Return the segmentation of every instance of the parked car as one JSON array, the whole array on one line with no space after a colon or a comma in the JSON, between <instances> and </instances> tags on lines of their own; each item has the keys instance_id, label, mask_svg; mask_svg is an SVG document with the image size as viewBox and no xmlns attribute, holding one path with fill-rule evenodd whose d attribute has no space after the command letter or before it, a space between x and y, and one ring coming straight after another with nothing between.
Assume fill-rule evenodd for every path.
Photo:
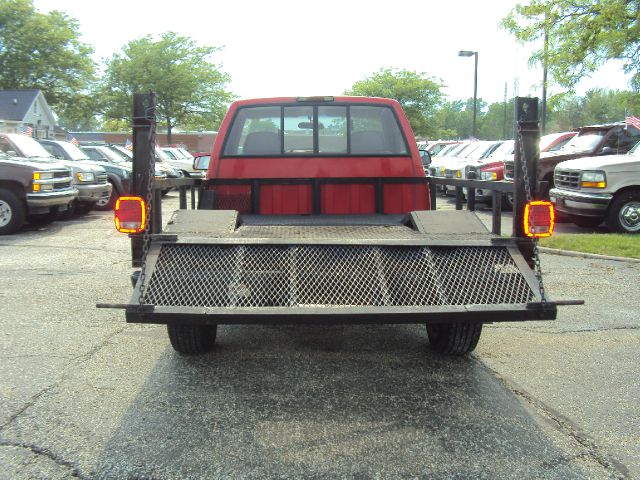
<instances>
[{"instance_id":1,"label":"parked car","mask_svg":"<svg viewBox=\"0 0 640 480\"><path fill-rule=\"evenodd\" d=\"M72 170L63 164L45 158L37 160L16 156L14 150L11 156L3 149L10 146L7 142L0 140L0 144L3 148L0 152L0 235L11 234L19 230L26 221L37 224L48 223L54 220L61 211L66 211L77 197L79 191L74 187Z\"/></svg>"},{"instance_id":2,"label":"parked car","mask_svg":"<svg viewBox=\"0 0 640 480\"><path fill-rule=\"evenodd\" d=\"M70 161L65 158L59 158L58 161L72 170L73 182L78 194L70 206L65 212L67 216L75 212L80 213L86 213L95 208L98 201L104 198L108 198L111 193L111 186L108 182L105 170L100 166L92 162ZM55 158L35 139L21 134L0 134L2 140L11 150L16 152L18 156L35 160L46 159L51 160Z\"/></svg>"},{"instance_id":3,"label":"parked car","mask_svg":"<svg viewBox=\"0 0 640 480\"><path fill-rule=\"evenodd\" d=\"M155 162L155 179L164 178L179 178L183 177L182 172L165 163L159 162ZM124 147L124 146L112 144L106 144L106 146L111 149L125 160L131 162L133 161L133 152Z\"/></svg>"},{"instance_id":4,"label":"parked car","mask_svg":"<svg viewBox=\"0 0 640 480\"><path fill-rule=\"evenodd\" d=\"M560 163L566 160L595 156L601 156L627 153L640 138L640 130L624 122L587 126L579 128L576 135L572 138L559 150L542 152L539 160L537 180L547 182L547 190L541 195L548 198L549 191L554 185L554 169ZM513 180L514 164L513 160L505 161L505 179Z\"/></svg>"},{"instance_id":5,"label":"parked car","mask_svg":"<svg viewBox=\"0 0 640 480\"><path fill-rule=\"evenodd\" d=\"M450 145L456 145L460 143L460 141L446 141L440 140L438 141L433 141L429 142L425 145L425 149L429 152L431 156L434 156Z\"/></svg>"},{"instance_id":6,"label":"parked car","mask_svg":"<svg viewBox=\"0 0 640 480\"><path fill-rule=\"evenodd\" d=\"M506 140L487 157L467 166L463 174L463 178L474 178L486 181L499 181L504 179L504 165L505 159L513 158L514 144L514 140ZM490 203L493 197L491 190L475 189L475 197L478 202ZM506 199L503 201L506 207Z\"/></svg>"},{"instance_id":7,"label":"parked car","mask_svg":"<svg viewBox=\"0 0 640 480\"><path fill-rule=\"evenodd\" d=\"M194 169L193 164L193 158L189 160L185 158L173 158L166 152L162 148L156 147L155 151L156 153L156 160L164 164L167 164L182 172L184 176L190 177L203 178L205 173ZM172 157L176 157L174 153Z\"/></svg>"},{"instance_id":8,"label":"parked car","mask_svg":"<svg viewBox=\"0 0 640 480\"><path fill-rule=\"evenodd\" d=\"M550 198L558 211L568 216L569 220L582 227L595 227L605 221L608 228L613 231L623 233L640 233L640 141L627 154L617 155L586 157L565 161L558 164L554 170L555 188L550 190Z\"/></svg>"},{"instance_id":9,"label":"parked car","mask_svg":"<svg viewBox=\"0 0 640 480\"><path fill-rule=\"evenodd\" d=\"M456 145L444 154L433 156L428 169L428 175L435 177L445 177L446 164L459 155L463 155L465 152L475 148L475 142L470 141L466 141ZM443 194L446 190L444 186L438 185L436 191Z\"/></svg>"},{"instance_id":10,"label":"parked car","mask_svg":"<svg viewBox=\"0 0 640 480\"><path fill-rule=\"evenodd\" d=\"M477 141L473 143L473 147L467 149L462 153L455 157L445 162L445 177L466 179L468 171L475 171L476 168L502 144L502 141ZM455 193L455 186L447 186L447 193Z\"/></svg>"},{"instance_id":11,"label":"parked car","mask_svg":"<svg viewBox=\"0 0 640 480\"><path fill-rule=\"evenodd\" d=\"M84 145L79 148L86 156L102 165L109 165L108 171L109 177L109 181L113 184L112 194L108 199L98 202L96 209L101 210L112 210L118 197L131 192L132 172L132 168L131 163L124 159L107 147L103 145Z\"/></svg>"}]
</instances>

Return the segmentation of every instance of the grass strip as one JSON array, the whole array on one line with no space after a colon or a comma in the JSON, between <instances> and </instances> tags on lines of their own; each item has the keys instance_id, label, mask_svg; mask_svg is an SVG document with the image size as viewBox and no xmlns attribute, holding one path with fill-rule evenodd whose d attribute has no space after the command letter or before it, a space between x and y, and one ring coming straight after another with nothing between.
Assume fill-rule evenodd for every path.
<instances>
[{"instance_id":1,"label":"grass strip","mask_svg":"<svg viewBox=\"0 0 640 480\"><path fill-rule=\"evenodd\" d=\"M541 239L539 245L545 247L579 252L640 259L640 235L634 234L594 233L592 234L567 234L555 235L549 238Z\"/></svg>"}]
</instances>

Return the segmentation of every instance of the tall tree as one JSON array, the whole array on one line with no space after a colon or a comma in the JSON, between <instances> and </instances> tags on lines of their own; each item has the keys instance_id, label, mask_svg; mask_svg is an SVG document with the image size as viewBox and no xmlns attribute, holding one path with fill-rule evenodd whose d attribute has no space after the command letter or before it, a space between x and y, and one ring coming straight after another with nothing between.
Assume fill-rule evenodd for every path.
<instances>
[{"instance_id":1,"label":"tall tree","mask_svg":"<svg viewBox=\"0 0 640 480\"><path fill-rule=\"evenodd\" d=\"M156 92L158 96L157 114L161 122L166 126L168 139L171 143L171 132L174 127L183 124L209 129L219 125L233 96L226 88L229 78L227 74L221 71L219 66L211 62L211 58L218 48L198 45L190 38L181 36L173 32L163 33L157 41L148 36L129 42L123 49L122 53L116 53L107 61L105 75L100 88L100 95L103 100L103 104L108 106L104 113L108 119L129 119L131 114L132 97L135 92Z\"/></svg>"},{"instance_id":2,"label":"tall tree","mask_svg":"<svg viewBox=\"0 0 640 480\"><path fill-rule=\"evenodd\" d=\"M440 81L431 77L427 77L425 73L418 73L413 71L384 68L370 76L353 84L350 90L344 92L348 95L375 96L395 99L401 104L409 120L415 135L420 136L433 136L438 132L432 118L444 97L441 89L443 85Z\"/></svg>"},{"instance_id":3,"label":"tall tree","mask_svg":"<svg viewBox=\"0 0 640 480\"><path fill-rule=\"evenodd\" d=\"M546 41L534 53L530 60L546 63L553 79L562 86L572 88L580 79L593 73L606 61L614 59L621 60L624 65L624 71L632 75L632 84L636 90L640 89L640 2L636 0L530 0L528 4L519 4L501 21L501 25L512 33L520 42L532 42L543 38L548 33L548 48L545 53Z\"/></svg>"},{"instance_id":4,"label":"tall tree","mask_svg":"<svg viewBox=\"0 0 640 480\"><path fill-rule=\"evenodd\" d=\"M40 89L56 113L63 119L68 115L78 117L87 115L91 110L81 109L75 99L79 93L85 92L93 79L96 64L90 59L94 49L79 40L79 26L77 21L58 11L53 11L47 14L37 12L31 0L0 0L0 89Z\"/></svg>"}]
</instances>

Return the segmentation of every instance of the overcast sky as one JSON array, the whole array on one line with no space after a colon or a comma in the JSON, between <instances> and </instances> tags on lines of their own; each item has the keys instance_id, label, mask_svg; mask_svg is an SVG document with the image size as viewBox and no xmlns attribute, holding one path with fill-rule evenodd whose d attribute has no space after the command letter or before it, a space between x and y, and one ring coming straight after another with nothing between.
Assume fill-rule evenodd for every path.
<instances>
[{"instance_id":1,"label":"overcast sky","mask_svg":"<svg viewBox=\"0 0 640 480\"><path fill-rule=\"evenodd\" d=\"M145 35L173 31L192 38L202 45L225 47L214 58L231 77L230 90L241 98L308 95L336 95L351 87L353 83L385 67L414 70L442 80L449 99L465 99L473 96L473 58L458 58L458 50L477 50L479 54L478 96L489 102L502 101L506 82L509 98L514 94L540 96L541 70L527 66L530 46L519 46L508 33L498 27L498 23L517 2L510 0L464 0L446 1L368 0L280 1L241 0L218 2L187 0L112 0L108 2L91 0L33 0L38 11L61 10L79 21L83 40L94 47L96 60L100 61L118 51L129 41ZM595 77L579 84L578 94L592 87L626 89L628 80L616 63L602 69ZM561 90L551 87L551 94Z\"/></svg>"}]
</instances>

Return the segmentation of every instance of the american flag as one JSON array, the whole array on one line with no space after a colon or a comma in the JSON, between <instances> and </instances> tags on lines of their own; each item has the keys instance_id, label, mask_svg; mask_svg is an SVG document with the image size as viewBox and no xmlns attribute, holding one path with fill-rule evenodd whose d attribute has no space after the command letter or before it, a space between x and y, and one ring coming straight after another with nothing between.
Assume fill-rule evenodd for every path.
<instances>
[{"instance_id":1,"label":"american flag","mask_svg":"<svg viewBox=\"0 0 640 480\"><path fill-rule=\"evenodd\" d=\"M70 143L76 146L80 145L79 144L78 140L74 137L73 136L70 140Z\"/></svg>"},{"instance_id":2,"label":"american flag","mask_svg":"<svg viewBox=\"0 0 640 480\"><path fill-rule=\"evenodd\" d=\"M26 136L32 137L33 135L33 128L30 126L23 126L22 129L21 133Z\"/></svg>"},{"instance_id":3,"label":"american flag","mask_svg":"<svg viewBox=\"0 0 640 480\"><path fill-rule=\"evenodd\" d=\"M629 125L633 126L639 130L640 130L640 118L639 118L635 116L627 116L625 120L628 126Z\"/></svg>"}]
</instances>

